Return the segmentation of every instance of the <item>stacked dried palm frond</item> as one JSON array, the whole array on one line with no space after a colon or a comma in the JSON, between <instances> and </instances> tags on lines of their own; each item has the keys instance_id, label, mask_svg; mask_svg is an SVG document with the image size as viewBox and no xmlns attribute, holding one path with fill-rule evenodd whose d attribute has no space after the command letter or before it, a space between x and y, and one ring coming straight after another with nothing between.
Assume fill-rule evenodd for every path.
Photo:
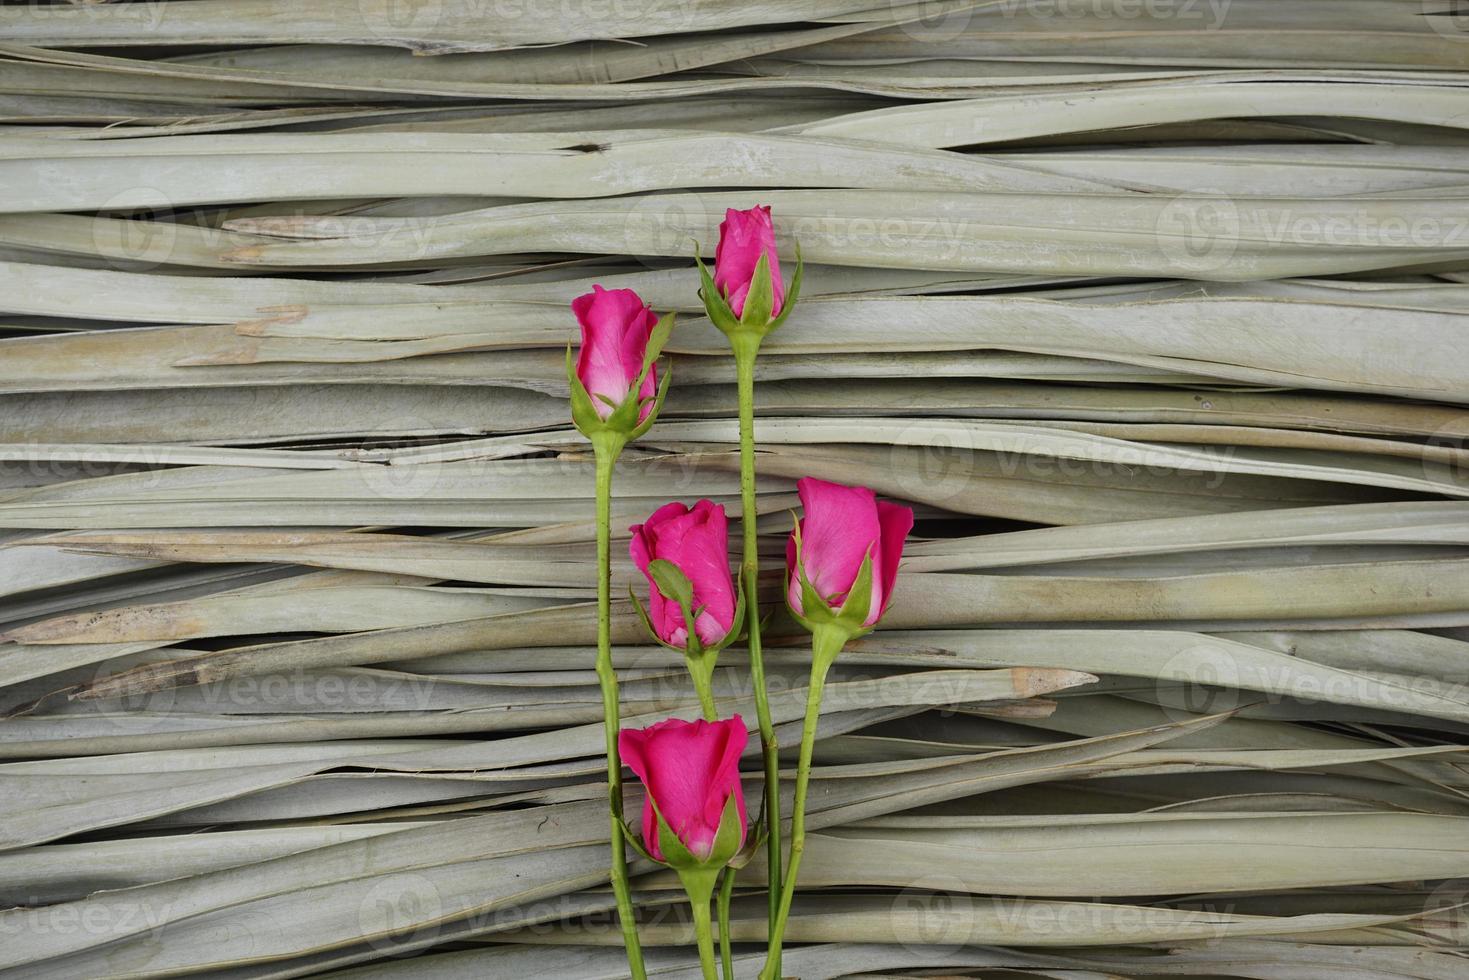
<instances>
[{"instance_id":1,"label":"stacked dried palm frond","mask_svg":"<svg viewBox=\"0 0 1469 980\"><path fill-rule=\"evenodd\" d=\"M607 882L599 693L592 666L594 572L591 459L568 417L563 349L575 330L566 304L594 282L634 287L657 308L685 312L671 342L673 387L659 423L620 464L613 526L623 529L670 497L738 501L733 365L696 299L692 250L711 251L724 208L772 204L778 233L806 255L805 301L759 361L760 528L774 568L800 475L863 483L918 507L919 524L890 617L839 660L823 706L806 856L784 964L789 976L1462 978L1469 963L1469 152L1469 31L1452 0L956 0L913 4L410 0L160 0L125 3L0 3L0 978L610 978L626 975ZM625 714L634 723L698 711L681 663L646 645L628 604L614 607ZM699 976L676 880L645 862L633 865L651 971L661 980ZM777 619L767 658L774 716L786 745L799 735L808 653ZM740 976L759 968L765 903L744 874L731 925ZM748 671L736 646L717 680L722 709L750 711Z\"/></svg>"}]
</instances>

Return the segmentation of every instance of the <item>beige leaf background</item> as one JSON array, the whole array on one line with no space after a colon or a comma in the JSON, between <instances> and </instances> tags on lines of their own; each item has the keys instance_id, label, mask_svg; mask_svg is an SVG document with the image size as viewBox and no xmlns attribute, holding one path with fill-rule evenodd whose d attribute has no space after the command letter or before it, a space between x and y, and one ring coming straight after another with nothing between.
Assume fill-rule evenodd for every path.
<instances>
[{"instance_id":1,"label":"beige leaf background","mask_svg":"<svg viewBox=\"0 0 1469 980\"><path fill-rule=\"evenodd\" d=\"M867 484L919 517L889 618L837 662L820 721L806 858L784 965L789 977L1189 978L1459 980L1469 971L1469 21L1451 0L999 0L602 3L597 0L158 0L0 5L0 978L620 978L627 975L608 882L595 641L591 456L568 420L562 351L576 332L566 304L594 283L635 288L659 310L679 310L666 411L616 472L614 591L636 582L623 530L669 499L739 504L733 363L695 296L694 252L710 257L725 208L771 204L784 254L806 257L802 302L759 359L759 528L771 607L800 476ZM698 713L682 664L642 637L629 603L616 602L614 655L630 724ZM638 860L633 883L652 977L699 977L677 880ZM767 654L772 708L785 747L798 737L808 655L793 623L777 618ZM759 861L739 878L731 924L737 975L753 978L763 958ZM721 711L753 713L745 651L731 647L715 679Z\"/></svg>"}]
</instances>

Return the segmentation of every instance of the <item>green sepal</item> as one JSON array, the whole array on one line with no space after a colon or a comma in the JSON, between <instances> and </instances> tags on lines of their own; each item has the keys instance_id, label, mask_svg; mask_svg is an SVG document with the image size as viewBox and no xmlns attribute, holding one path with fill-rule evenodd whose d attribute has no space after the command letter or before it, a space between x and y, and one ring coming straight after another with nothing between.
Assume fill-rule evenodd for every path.
<instances>
[{"instance_id":1,"label":"green sepal","mask_svg":"<svg viewBox=\"0 0 1469 980\"><path fill-rule=\"evenodd\" d=\"M731 336L742 329L739 318L735 315L725 299L720 293L713 281L712 276L699 255L696 242L694 257L701 275L701 286L699 294L709 318L721 332Z\"/></svg>"},{"instance_id":2,"label":"green sepal","mask_svg":"<svg viewBox=\"0 0 1469 980\"><path fill-rule=\"evenodd\" d=\"M753 271L750 286L740 318L741 327L762 333L768 332L772 319L771 315L774 299L768 256L762 252Z\"/></svg>"},{"instance_id":3,"label":"green sepal","mask_svg":"<svg viewBox=\"0 0 1469 980\"><path fill-rule=\"evenodd\" d=\"M642 383L646 378L653 365L661 355L676 323L677 311L672 311L659 318L649 336L639 377L637 388L641 389Z\"/></svg>"},{"instance_id":4,"label":"green sepal","mask_svg":"<svg viewBox=\"0 0 1469 980\"><path fill-rule=\"evenodd\" d=\"M648 565L648 571L660 593L666 598L685 608L693 603L693 584L677 565L665 559L652 559Z\"/></svg>"},{"instance_id":5,"label":"green sepal","mask_svg":"<svg viewBox=\"0 0 1469 980\"><path fill-rule=\"evenodd\" d=\"M742 869L748 865L764 846L769 835L763 813L759 819L749 821L749 831L745 845L729 860L728 867L735 870Z\"/></svg>"},{"instance_id":6,"label":"green sepal","mask_svg":"<svg viewBox=\"0 0 1469 980\"><path fill-rule=\"evenodd\" d=\"M719 827L709 857L701 860L689 851L664 819L656 803L652 803L658 825L659 849L663 856L663 863L679 872L681 877L688 872L705 872L718 873L741 849L741 828L739 823L738 806L733 791L726 802Z\"/></svg>"},{"instance_id":7,"label":"green sepal","mask_svg":"<svg viewBox=\"0 0 1469 980\"><path fill-rule=\"evenodd\" d=\"M663 856L660 862L679 871L686 867L697 867L698 862L668 825L662 815L660 809L649 793L647 798L654 811L658 837L659 850Z\"/></svg>"},{"instance_id":8,"label":"green sepal","mask_svg":"<svg viewBox=\"0 0 1469 980\"><path fill-rule=\"evenodd\" d=\"M571 412L573 421L578 430L591 439L593 432L599 432L605 428L605 423L597 413L592 397L583 384L576 372L572 351L572 346L568 344L566 354L566 368L570 391Z\"/></svg>"},{"instance_id":9,"label":"green sepal","mask_svg":"<svg viewBox=\"0 0 1469 980\"><path fill-rule=\"evenodd\" d=\"M655 416L655 412L650 411L646 426L638 420L646 400L639 394L671 331L675 318L675 313L669 313L658 320L650 334L639 374L630 386L628 394L604 422L607 427L626 434L630 440L636 432L647 430ZM654 403L661 401L655 392ZM668 381L665 375L664 384Z\"/></svg>"},{"instance_id":10,"label":"green sepal","mask_svg":"<svg viewBox=\"0 0 1469 980\"><path fill-rule=\"evenodd\" d=\"M640 412L639 403L642 399L638 394L667 342L676 320L676 313L670 312L657 320L645 346L645 351L638 375L630 387L629 397L619 406L619 410L629 410L635 419Z\"/></svg>"},{"instance_id":11,"label":"green sepal","mask_svg":"<svg viewBox=\"0 0 1469 980\"><path fill-rule=\"evenodd\" d=\"M771 332L781 326L795 306L799 297L803 273L803 264L799 244L794 245L796 257L796 265L792 280L780 312L768 325L766 332Z\"/></svg>"},{"instance_id":12,"label":"green sepal","mask_svg":"<svg viewBox=\"0 0 1469 980\"><path fill-rule=\"evenodd\" d=\"M803 550L803 542L800 519L793 514L793 535L795 546L795 568L798 580L801 586L803 600L802 605L802 610L813 610L824 605L824 599L819 595L807 576L804 569ZM797 612L793 607L791 612Z\"/></svg>"},{"instance_id":13,"label":"green sepal","mask_svg":"<svg viewBox=\"0 0 1469 980\"><path fill-rule=\"evenodd\" d=\"M649 636L658 644L672 650L683 652L683 648L673 646L662 639L655 628L647 611L635 591L631 583L628 588L629 597L638 616Z\"/></svg>"},{"instance_id":14,"label":"green sepal","mask_svg":"<svg viewBox=\"0 0 1469 980\"><path fill-rule=\"evenodd\" d=\"M830 616L830 609L825 600L817 591L805 573L802 555L803 548L800 523L793 515L793 536L795 543L795 572L801 587L802 607L799 611L789 600L789 589L784 590L788 609L794 618L809 631L813 631Z\"/></svg>"},{"instance_id":15,"label":"green sepal","mask_svg":"<svg viewBox=\"0 0 1469 980\"><path fill-rule=\"evenodd\" d=\"M635 440L647 432L657 420L670 386L671 378L671 365L665 364L663 373L653 400L652 406L647 416L632 432L628 437L629 441Z\"/></svg>"},{"instance_id":16,"label":"green sepal","mask_svg":"<svg viewBox=\"0 0 1469 980\"><path fill-rule=\"evenodd\" d=\"M667 600L675 602L680 609L686 633L685 650L689 659L701 659L705 649L695 629L697 615L703 611L703 607L693 607L693 587L691 582L678 566L666 560L654 558L649 565L649 570L653 575L658 588Z\"/></svg>"},{"instance_id":17,"label":"green sepal","mask_svg":"<svg viewBox=\"0 0 1469 980\"><path fill-rule=\"evenodd\" d=\"M699 639L693 625L697 616L705 607L692 608L694 586L678 566L664 559L655 559L649 562L649 573L659 593L666 599L677 604L683 614L689 641L683 646L676 646L662 639L651 622L651 618L630 585L629 594L646 630L657 643L669 649L679 651L692 658L717 653L743 636L742 626L746 616L746 601L743 579L735 578L736 602L731 627L728 633L716 643L707 645Z\"/></svg>"},{"instance_id":18,"label":"green sepal","mask_svg":"<svg viewBox=\"0 0 1469 980\"><path fill-rule=\"evenodd\" d=\"M663 863L653 856L645 846L640 837L626 820L622 818L620 822L623 829L624 841L631 846L640 855L648 860L661 865Z\"/></svg>"},{"instance_id":19,"label":"green sepal","mask_svg":"<svg viewBox=\"0 0 1469 980\"><path fill-rule=\"evenodd\" d=\"M872 586L874 572L872 550L869 549L843 604L836 614L836 618L851 629L866 631L870 628L864 624L871 610Z\"/></svg>"},{"instance_id":20,"label":"green sepal","mask_svg":"<svg viewBox=\"0 0 1469 980\"><path fill-rule=\"evenodd\" d=\"M667 370L658 389L654 395L654 408L650 411L647 419L640 423L638 420L646 400L639 394L670 336L676 321L676 312L671 312L658 319L650 333L639 374L630 389L629 396L617 410L629 413L624 423L632 426L635 433L640 434L651 426L661 405L668 381Z\"/></svg>"},{"instance_id":21,"label":"green sepal","mask_svg":"<svg viewBox=\"0 0 1469 980\"><path fill-rule=\"evenodd\" d=\"M573 423L589 439L600 433L614 433L620 435L624 443L637 438L646 432L656 419L668 390L670 373L665 370L647 418L639 422L643 407L649 402L640 393L647 378L667 342L676 321L676 314L671 312L658 320L650 334L639 374L621 403L614 403L603 395L595 396L613 409L604 420L596 413L594 400L576 374L571 345L567 348L566 365L571 394Z\"/></svg>"},{"instance_id":22,"label":"green sepal","mask_svg":"<svg viewBox=\"0 0 1469 980\"><path fill-rule=\"evenodd\" d=\"M735 791L731 793L722 812L720 825L711 854L710 860L721 867L726 866L741 850L744 831L740 824L738 804Z\"/></svg>"},{"instance_id":23,"label":"green sepal","mask_svg":"<svg viewBox=\"0 0 1469 980\"><path fill-rule=\"evenodd\" d=\"M790 603L787 591L787 607L794 619L812 633L834 627L843 632L848 640L870 633L873 627L863 624L870 611L873 565L871 549L866 556L841 608L833 609L829 598L821 595L806 575L802 558L802 543L799 520L793 530L796 548L795 571L801 587L802 607L799 611Z\"/></svg>"},{"instance_id":24,"label":"green sepal","mask_svg":"<svg viewBox=\"0 0 1469 980\"><path fill-rule=\"evenodd\" d=\"M771 309L774 304L774 287L767 254L762 253L754 271L742 315L737 317L717 288L710 273L700 257L696 242L694 258L701 275L701 287L699 293L709 317L716 327L730 337L738 333L749 333L761 337L782 325L798 301L803 275L803 264L799 244L795 245L796 269L779 314L772 318Z\"/></svg>"}]
</instances>

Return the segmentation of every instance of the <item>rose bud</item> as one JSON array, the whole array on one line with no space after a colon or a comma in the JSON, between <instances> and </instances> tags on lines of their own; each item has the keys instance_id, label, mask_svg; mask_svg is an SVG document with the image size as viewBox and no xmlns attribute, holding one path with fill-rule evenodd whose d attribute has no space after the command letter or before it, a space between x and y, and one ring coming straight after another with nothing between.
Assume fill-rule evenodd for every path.
<instances>
[{"instance_id":1,"label":"rose bud","mask_svg":"<svg viewBox=\"0 0 1469 980\"><path fill-rule=\"evenodd\" d=\"M736 715L727 720L688 722L673 718L644 729L624 729L618 734L621 757L643 783L646 793L642 816L643 845L653 858L675 865L722 867L742 848L747 830L747 818L738 763L749 736L741 716ZM665 846L665 832L674 838L672 853Z\"/></svg>"},{"instance_id":2,"label":"rose bud","mask_svg":"<svg viewBox=\"0 0 1469 980\"><path fill-rule=\"evenodd\" d=\"M597 416L605 420L627 399L642 370L657 318L636 292L630 289L607 290L596 284L592 292L572 300L572 309L581 327L582 341L574 372L589 395ZM644 400L636 421L644 422L652 410L656 384L656 367L655 363L649 370L637 394Z\"/></svg>"},{"instance_id":3,"label":"rose bud","mask_svg":"<svg viewBox=\"0 0 1469 980\"><path fill-rule=\"evenodd\" d=\"M784 305L785 289L781 277L770 206L759 206L747 210L727 209L725 219L720 225L720 235L715 256L714 284L736 317L742 316L759 260L762 255L767 259L772 299L769 316L776 318Z\"/></svg>"},{"instance_id":4,"label":"rose bud","mask_svg":"<svg viewBox=\"0 0 1469 980\"><path fill-rule=\"evenodd\" d=\"M735 630L737 597L729 565L727 522L724 506L700 499L691 510L679 501L667 504L655 511L644 523L633 526L629 550L634 563L651 585L647 613L648 621L658 640L681 649L688 645L689 634L680 602L665 595L649 563L664 560L681 572L691 589L690 606L696 638L705 647L715 647Z\"/></svg>"},{"instance_id":5,"label":"rose bud","mask_svg":"<svg viewBox=\"0 0 1469 980\"><path fill-rule=\"evenodd\" d=\"M911 508L888 502L879 502L871 489L843 485L808 477L797 482L798 491L805 514L787 543L788 603L798 617L825 619L838 616L866 561L870 559L871 596L861 623L847 623L848 628L865 629L877 623L890 603L905 539L914 522ZM803 609L806 594L801 573L827 608L820 610Z\"/></svg>"}]
</instances>

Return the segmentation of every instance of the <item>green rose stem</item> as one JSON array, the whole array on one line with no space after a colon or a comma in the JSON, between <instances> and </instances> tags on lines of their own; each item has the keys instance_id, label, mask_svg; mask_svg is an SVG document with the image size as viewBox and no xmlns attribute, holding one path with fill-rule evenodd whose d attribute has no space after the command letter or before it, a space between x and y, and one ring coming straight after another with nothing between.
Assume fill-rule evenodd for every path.
<instances>
[{"instance_id":1,"label":"green rose stem","mask_svg":"<svg viewBox=\"0 0 1469 980\"><path fill-rule=\"evenodd\" d=\"M812 641L813 657L799 753L794 801L791 821L789 862L779 900L775 924L770 936L766 965L761 974L761 980L779 980L782 943L797 883L797 878L805 844L804 818L813 751L825 680L829 670L846 643L850 634L844 627L833 625L820 625L813 630Z\"/></svg>"},{"instance_id":2,"label":"green rose stem","mask_svg":"<svg viewBox=\"0 0 1469 980\"><path fill-rule=\"evenodd\" d=\"M611 854L610 882L615 896L632 980L645 980L646 976L628 878L619 739L620 715L618 684L611 657L610 554L610 520L613 468L624 447L651 428L665 399L671 373L665 370L651 400L642 394L674 325L675 315L670 313L648 325L652 312L632 290L607 291L596 285L592 293L577 298L571 305L582 328L584 355L589 344L606 348L609 335L615 340L619 359L628 330L648 330L641 366L635 378L629 376L623 359L623 378L592 377L590 382L583 381L569 344L565 357L573 424L593 445L596 468L595 487L598 572L598 648L596 670L602 690L606 744ZM619 392L620 401L615 401L603 388ZM619 391L617 381L626 383L626 390ZM591 382L598 389L595 394L587 386Z\"/></svg>"},{"instance_id":3,"label":"green rose stem","mask_svg":"<svg viewBox=\"0 0 1469 980\"><path fill-rule=\"evenodd\" d=\"M715 876L710 874L691 878L685 878L684 883L689 898L702 972L704 980L719 980L717 962L715 955L710 909Z\"/></svg>"},{"instance_id":4,"label":"green rose stem","mask_svg":"<svg viewBox=\"0 0 1469 980\"><path fill-rule=\"evenodd\" d=\"M699 857L690 852L669 826L658 810L656 800L650 795L658 822L658 840L663 863L675 870L688 896L704 980L719 980L711 920L711 904L721 875L740 850L746 825L740 814L739 792L736 774L736 787L727 800L715 838L707 854ZM742 734L738 749L743 749L743 723L737 723Z\"/></svg>"},{"instance_id":5,"label":"green rose stem","mask_svg":"<svg viewBox=\"0 0 1469 980\"><path fill-rule=\"evenodd\" d=\"M767 851L769 908L769 928L773 931L777 921L782 862L780 832L780 793L778 747L769 705L761 642L758 591L758 548L754 448L754 370L762 335L751 331L734 333L730 337L736 362L738 393L743 550L741 573L747 609L747 645L765 772L764 818L768 833Z\"/></svg>"},{"instance_id":6,"label":"green rose stem","mask_svg":"<svg viewBox=\"0 0 1469 980\"><path fill-rule=\"evenodd\" d=\"M737 873L736 869L731 866L725 870L718 895L718 918L720 954L724 980L734 980L734 971L732 957L729 921L731 899Z\"/></svg>"},{"instance_id":7,"label":"green rose stem","mask_svg":"<svg viewBox=\"0 0 1469 980\"><path fill-rule=\"evenodd\" d=\"M598 649L596 668L603 697L612 856L611 878L631 974L634 980L645 980L646 976L630 891L624 840L622 768L618 746L620 711L618 685L611 654L610 557L610 517L613 468L626 442L626 437L619 433L605 430L591 435L596 464L596 517L598 580Z\"/></svg>"},{"instance_id":8,"label":"green rose stem","mask_svg":"<svg viewBox=\"0 0 1469 980\"><path fill-rule=\"evenodd\" d=\"M714 721L718 720L718 713L712 698L712 694L706 688L699 691L703 718L707 721Z\"/></svg>"},{"instance_id":9,"label":"green rose stem","mask_svg":"<svg viewBox=\"0 0 1469 980\"><path fill-rule=\"evenodd\" d=\"M800 292L802 269L799 247L796 251L796 268L789 290L777 313L773 282L776 278L773 232L766 219L763 234L769 239L759 250L740 314L736 316L695 249L695 261L701 276L700 296L712 323L729 338L736 363L738 391L743 548L741 579L746 603L749 661L765 771L763 822L768 831L768 857L769 929L773 935L777 917L782 863L778 745L770 713L761 645L758 593L758 546L754 449L754 376L756 360L763 337L780 326L794 308ZM746 214L757 218L762 210L768 217L768 209L759 208ZM759 245L762 234L758 228L752 240ZM772 962L779 973L779 953ZM731 210L727 221L737 213Z\"/></svg>"}]
</instances>

